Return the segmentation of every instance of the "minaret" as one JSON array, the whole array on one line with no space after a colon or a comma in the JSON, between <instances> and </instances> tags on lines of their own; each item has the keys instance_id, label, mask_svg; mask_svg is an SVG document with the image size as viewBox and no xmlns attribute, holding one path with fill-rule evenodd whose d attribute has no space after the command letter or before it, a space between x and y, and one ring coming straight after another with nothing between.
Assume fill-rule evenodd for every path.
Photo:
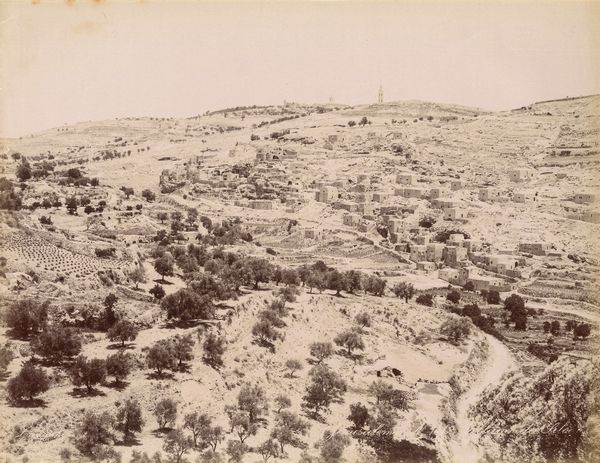
<instances>
[{"instance_id":1,"label":"minaret","mask_svg":"<svg viewBox=\"0 0 600 463\"><path fill-rule=\"evenodd\" d=\"M381 85L380 85L378 93L378 102L379 104L383 103L383 89Z\"/></svg>"}]
</instances>

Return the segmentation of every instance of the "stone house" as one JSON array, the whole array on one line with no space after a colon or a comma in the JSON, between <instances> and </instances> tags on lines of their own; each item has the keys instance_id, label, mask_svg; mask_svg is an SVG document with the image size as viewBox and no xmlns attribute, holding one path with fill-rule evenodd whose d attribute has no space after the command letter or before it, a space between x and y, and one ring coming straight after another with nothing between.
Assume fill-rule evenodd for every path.
<instances>
[{"instance_id":1,"label":"stone house","mask_svg":"<svg viewBox=\"0 0 600 463\"><path fill-rule=\"evenodd\" d=\"M415 175L414 174L406 173L400 173L396 175L396 183L407 186L415 185L417 180Z\"/></svg>"},{"instance_id":2,"label":"stone house","mask_svg":"<svg viewBox=\"0 0 600 463\"><path fill-rule=\"evenodd\" d=\"M329 203L335 202L339 198L338 189L333 186L324 186L319 189L317 194L317 198L316 198L318 202Z\"/></svg>"},{"instance_id":3,"label":"stone house","mask_svg":"<svg viewBox=\"0 0 600 463\"><path fill-rule=\"evenodd\" d=\"M443 259L445 264L451 267L456 267L464 265L467 261L467 252L466 248L462 247L454 246L446 246L444 249Z\"/></svg>"},{"instance_id":4,"label":"stone house","mask_svg":"<svg viewBox=\"0 0 600 463\"><path fill-rule=\"evenodd\" d=\"M518 248L519 252L529 253L529 254L541 256L545 256L549 248L547 244L542 242L523 242L518 244Z\"/></svg>"},{"instance_id":5,"label":"stone house","mask_svg":"<svg viewBox=\"0 0 600 463\"><path fill-rule=\"evenodd\" d=\"M468 280L469 274L469 269L465 267L459 268L449 268L445 267L438 270L438 278L451 284L462 286L464 286Z\"/></svg>"},{"instance_id":6,"label":"stone house","mask_svg":"<svg viewBox=\"0 0 600 463\"><path fill-rule=\"evenodd\" d=\"M575 203L582 204L587 204L591 203L595 201L596 197L594 194L588 193L578 193L573 196L573 200Z\"/></svg>"},{"instance_id":7,"label":"stone house","mask_svg":"<svg viewBox=\"0 0 600 463\"><path fill-rule=\"evenodd\" d=\"M508 172L509 179L513 182L522 182L528 180L532 177L532 173L530 170L526 169L513 169Z\"/></svg>"},{"instance_id":8,"label":"stone house","mask_svg":"<svg viewBox=\"0 0 600 463\"><path fill-rule=\"evenodd\" d=\"M410 253L410 260L416 263L417 262L426 261L426 246L424 245L413 245L415 246L411 246Z\"/></svg>"},{"instance_id":9,"label":"stone house","mask_svg":"<svg viewBox=\"0 0 600 463\"><path fill-rule=\"evenodd\" d=\"M426 260L430 262L439 262L443 260L445 245L442 243L430 243L426 245Z\"/></svg>"},{"instance_id":10,"label":"stone house","mask_svg":"<svg viewBox=\"0 0 600 463\"><path fill-rule=\"evenodd\" d=\"M459 190L463 188L463 184L462 181L458 180L452 180L450 183L450 187L451 191L455 191Z\"/></svg>"},{"instance_id":11,"label":"stone house","mask_svg":"<svg viewBox=\"0 0 600 463\"><path fill-rule=\"evenodd\" d=\"M456 221L457 220L466 220L468 215L467 211L464 210L460 208L448 208L444 209L444 220Z\"/></svg>"}]
</instances>

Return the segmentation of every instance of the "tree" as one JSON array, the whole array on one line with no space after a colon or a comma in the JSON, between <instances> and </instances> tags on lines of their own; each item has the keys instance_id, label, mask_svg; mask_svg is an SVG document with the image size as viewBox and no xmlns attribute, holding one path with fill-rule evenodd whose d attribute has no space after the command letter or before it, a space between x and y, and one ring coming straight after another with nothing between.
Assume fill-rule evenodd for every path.
<instances>
[{"instance_id":1,"label":"tree","mask_svg":"<svg viewBox=\"0 0 600 463\"><path fill-rule=\"evenodd\" d=\"M361 336L357 332L350 330L346 330L335 337L334 342L338 345L346 348L348 356L351 356L354 349L364 350L365 346Z\"/></svg>"},{"instance_id":2,"label":"tree","mask_svg":"<svg viewBox=\"0 0 600 463\"><path fill-rule=\"evenodd\" d=\"M555 336L558 336L556 335L560 334L560 322L557 320L553 320L550 327L550 333Z\"/></svg>"},{"instance_id":3,"label":"tree","mask_svg":"<svg viewBox=\"0 0 600 463\"><path fill-rule=\"evenodd\" d=\"M290 378L294 378L294 374L296 371L300 371L303 367L303 366L302 362L296 359L288 359L285 363L286 368L289 370L289 376Z\"/></svg>"},{"instance_id":4,"label":"tree","mask_svg":"<svg viewBox=\"0 0 600 463\"><path fill-rule=\"evenodd\" d=\"M183 288L173 293L164 297L161 302L161 308L166 311L169 319L174 318L183 322L199 318L204 319L212 318L214 315L215 308L208 296L200 295L196 292L187 288Z\"/></svg>"},{"instance_id":5,"label":"tree","mask_svg":"<svg viewBox=\"0 0 600 463\"><path fill-rule=\"evenodd\" d=\"M352 422L354 430L362 430L369 421L370 417L367 407L359 403L355 403L350 405L350 414L347 419Z\"/></svg>"},{"instance_id":6,"label":"tree","mask_svg":"<svg viewBox=\"0 0 600 463\"><path fill-rule=\"evenodd\" d=\"M138 332L137 328L130 322L126 320L119 320L108 330L107 335L108 339L113 342L116 341L121 341L121 347L125 347L125 341L133 341L136 339Z\"/></svg>"},{"instance_id":7,"label":"tree","mask_svg":"<svg viewBox=\"0 0 600 463\"><path fill-rule=\"evenodd\" d=\"M366 126L364 125L368 124L368 120L366 116L363 116L359 122L358 124L362 126Z\"/></svg>"},{"instance_id":8,"label":"tree","mask_svg":"<svg viewBox=\"0 0 600 463\"><path fill-rule=\"evenodd\" d=\"M320 293L327 287L326 275L321 272L312 271L314 272L307 276L305 284L310 288L309 292L312 293L312 289L314 288L318 289Z\"/></svg>"},{"instance_id":9,"label":"tree","mask_svg":"<svg viewBox=\"0 0 600 463\"><path fill-rule=\"evenodd\" d=\"M475 287L473 282L471 281L467 281L464 286L464 290L470 292L475 291Z\"/></svg>"},{"instance_id":10,"label":"tree","mask_svg":"<svg viewBox=\"0 0 600 463\"><path fill-rule=\"evenodd\" d=\"M328 289L336 291L336 296L339 296L341 291L346 288L346 281L343 274L338 271L334 269L328 273L327 278L327 287Z\"/></svg>"},{"instance_id":11,"label":"tree","mask_svg":"<svg viewBox=\"0 0 600 463\"><path fill-rule=\"evenodd\" d=\"M165 220L167 220L169 216L168 215L166 212L158 212L157 215L157 219L160 220L161 224L163 224Z\"/></svg>"},{"instance_id":12,"label":"tree","mask_svg":"<svg viewBox=\"0 0 600 463\"><path fill-rule=\"evenodd\" d=\"M89 395L93 392L94 386L104 381L106 374L106 365L104 360L100 359L93 359L89 360L84 356L80 355L75 360L70 369L70 377L74 385L78 387L84 385L87 389Z\"/></svg>"},{"instance_id":13,"label":"tree","mask_svg":"<svg viewBox=\"0 0 600 463\"><path fill-rule=\"evenodd\" d=\"M117 316L114 309L118 301L118 297L113 294L114 293L109 293L104 300L103 303L105 309L104 318L103 324L105 328L110 328L115 324L117 320Z\"/></svg>"},{"instance_id":14,"label":"tree","mask_svg":"<svg viewBox=\"0 0 600 463\"><path fill-rule=\"evenodd\" d=\"M466 318L458 316L454 314L448 314L447 318L440 327L441 334L445 336L453 342L456 343L462 339L470 334L471 329L471 325L470 321Z\"/></svg>"},{"instance_id":15,"label":"tree","mask_svg":"<svg viewBox=\"0 0 600 463\"><path fill-rule=\"evenodd\" d=\"M365 327L370 327L371 325L371 318L369 314L365 312L360 312L355 318L355 322L360 326L364 328Z\"/></svg>"},{"instance_id":16,"label":"tree","mask_svg":"<svg viewBox=\"0 0 600 463\"><path fill-rule=\"evenodd\" d=\"M591 328L590 324L586 323L581 323L576 326L574 330L574 338L575 340L580 339L584 339L588 337L591 333Z\"/></svg>"},{"instance_id":17,"label":"tree","mask_svg":"<svg viewBox=\"0 0 600 463\"><path fill-rule=\"evenodd\" d=\"M294 447L301 448L305 446L305 444L301 439L307 432L310 427L309 423L301 418L297 414L287 411L282 411L276 418L276 423L270 437L274 439L279 443L281 452L283 455L286 444Z\"/></svg>"},{"instance_id":18,"label":"tree","mask_svg":"<svg viewBox=\"0 0 600 463\"><path fill-rule=\"evenodd\" d=\"M315 342L310 345L310 354L316 358L318 364L322 363L325 359L330 357L333 355L334 351L333 345L329 342Z\"/></svg>"},{"instance_id":19,"label":"tree","mask_svg":"<svg viewBox=\"0 0 600 463\"><path fill-rule=\"evenodd\" d=\"M347 387L345 381L336 373L326 365L322 364L314 366L310 371L309 375L311 382L307 388L307 392L303 399L306 407L313 410L317 413L323 408L327 409L332 402L341 398Z\"/></svg>"},{"instance_id":20,"label":"tree","mask_svg":"<svg viewBox=\"0 0 600 463\"><path fill-rule=\"evenodd\" d=\"M401 297L405 299L405 302L412 298L415 292L414 286L410 283L401 282L394 285L392 291L397 297Z\"/></svg>"},{"instance_id":21,"label":"tree","mask_svg":"<svg viewBox=\"0 0 600 463\"><path fill-rule=\"evenodd\" d=\"M13 403L18 404L26 397L31 403L36 396L48 390L49 388L49 380L46 374L42 369L35 367L33 363L28 360L23 366L17 375L9 380L7 386L8 397Z\"/></svg>"},{"instance_id":22,"label":"tree","mask_svg":"<svg viewBox=\"0 0 600 463\"><path fill-rule=\"evenodd\" d=\"M75 330L71 328L59 325L46 327L30 344L34 353L43 357L56 364L61 361L64 357L71 357L77 355L81 349L81 340Z\"/></svg>"},{"instance_id":23,"label":"tree","mask_svg":"<svg viewBox=\"0 0 600 463\"><path fill-rule=\"evenodd\" d=\"M156 196L155 193L148 189L144 189L141 194L142 197L148 202L154 201Z\"/></svg>"},{"instance_id":24,"label":"tree","mask_svg":"<svg viewBox=\"0 0 600 463\"><path fill-rule=\"evenodd\" d=\"M165 252L164 254L155 260L154 267L157 272L162 276L161 280L164 284L166 282L164 276L173 276L173 271L174 261L173 257L169 252Z\"/></svg>"},{"instance_id":25,"label":"tree","mask_svg":"<svg viewBox=\"0 0 600 463\"><path fill-rule=\"evenodd\" d=\"M383 296L387 282L383 279L375 275L369 275L364 278L363 287L364 291L372 294L378 296Z\"/></svg>"},{"instance_id":26,"label":"tree","mask_svg":"<svg viewBox=\"0 0 600 463\"><path fill-rule=\"evenodd\" d=\"M7 369L14 357L13 351L10 344L7 342L5 345L0 347L0 376L3 376L5 374Z\"/></svg>"},{"instance_id":27,"label":"tree","mask_svg":"<svg viewBox=\"0 0 600 463\"><path fill-rule=\"evenodd\" d=\"M231 430L236 433L242 444L248 437L257 434L259 427L257 423L250 420L249 414L243 411L235 411L229 416Z\"/></svg>"},{"instance_id":28,"label":"tree","mask_svg":"<svg viewBox=\"0 0 600 463\"><path fill-rule=\"evenodd\" d=\"M108 356L106 360L106 371L107 375L115 378L115 384L120 385L122 380L124 380L129 374L131 369L132 359L131 354L125 354L121 352L113 355Z\"/></svg>"},{"instance_id":29,"label":"tree","mask_svg":"<svg viewBox=\"0 0 600 463\"><path fill-rule=\"evenodd\" d=\"M512 312L516 310L521 310L525 308L525 303L522 297L516 294L513 294L504 300L504 309Z\"/></svg>"},{"instance_id":30,"label":"tree","mask_svg":"<svg viewBox=\"0 0 600 463\"><path fill-rule=\"evenodd\" d=\"M130 196L134 195L134 189L130 187L126 187L124 186L122 187L121 188L121 192L122 190L126 197L126 199L129 199Z\"/></svg>"},{"instance_id":31,"label":"tree","mask_svg":"<svg viewBox=\"0 0 600 463\"><path fill-rule=\"evenodd\" d=\"M140 283L144 283L146 280L145 272L143 266L141 265L136 265L135 268L128 273L128 278L135 283L135 288L137 291L139 284Z\"/></svg>"},{"instance_id":32,"label":"tree","mask_svg":"<svg viewBox=\"0 0 600 463\"><path fill-rule=\"evenodd\" d=\"M486 300L488 304L499 304L500 302L500 296L498 291L494 290L489 290L491 291L488 291L486 296Z\"/></svg>"},{"instance_id":33,"label":"tree","mask_svg":"<svg viewBox=\"0 0 600 463\"><path fill-rule=\"evenodd\" d=\"M210 428L212 420L207 414L203 413L199 413L195 411L191 413L186 414L184 418L184 423L183 427L190 430L192 433L193 443L194 447L198 447L203 448L208 444L201 441L201 437L203 433L205 433L207 428Z\"/></svg>"},{"instance_id":34,"label":"tree","mask_svg":"<svg viewBox=\"0 0 600 463\"><path fill-rule=\"evenodd\" d=\"M183 368L185 362L191 361L194 357L193 353L193 349L195 342L190 334L186 335L177 335L170 339L173 344L173 350L178 363L179 370Z\"/></svg>"},{"instance_id":35,"label":"tree","mask_svg":"<svg viewBox=\"0 0 600 463\"><path fill-rule=\"evenodd\" d=\"M173 461L177 463L182 462L183 457L193 446L192 439L185 435L182 430L178 428L170 431L165 438L163 446L163 450L171 456Z\"/></svg>"},{"instance_id":36,"label":"tree","mask_svg":"<svg viewBox=\"0 0 600 463\"><path fill-rule=\"evenodd\" d=\"M155 369L158 376L162 376L163 371L167 369L174 370L177 368L177 360L171 343L165 340L155 342L147 351L146 360L148 368Z\"/></svg>"},{"instance_id":37,"label":"tree","mask_svg":"<svg viewBox=\"0 0 600 463\"><path fill-rule=\"evenodd\" d=\"M274 400L276 407L276 413L279 414L283 409L291 407L291 402L290 398L286 395L283 394L279 394Z\"/></svg>"},{"instance_id":38,"label":"tree","mask_svg":"<svg viewBox=\"0 0 600 463\"><path fill-rule=\"evenodd\" d=\"M357 123L353 120L349 120L351 121L348 121L348 126L350 127L354 127L356 124Z\"/></svg>"},{"instance_id":39,"label":"tree","mask_svg":"<svg viewBox=\"0 0 600 463\"><path fill-rule=\"evenodd\" d=\"M333 433L327 429L318 444L320 451L321 458L328 463L335 463L341 461L342 456L345 449L349 444L350 440L347 436L336 431Z\"/></svg>"},{"instance_id":40,"label":"tree","mask_svg":"<svg viewBox=\"0 0 600 463\"><path fill-rule=\"evenodd\" d=\"M426 293L427 294L422 294L418 296L417 295L416 302L419 304L431 307L432 305L433 307L433 298L432 294Z\"/></svg>"},{"instance_id":41,"label":"tree","mask_svg":"<svg viewBox=\"0 0 600 463\"><path fill-rule=\"evenodd\" d=\"M33 299L22 299L16 301L9 306L5 316L5 320L9 328L13 330L14 334L20 338L24 339L38 332L46 325L48 314L49 302L39 302Z\"/></svg>"},{"instance_id":42,"label":"tree","mask_svg":"<svg viewBox=\"0 0 600 463\"><path fill-rule=\"evenodd\" d=\"M160 430L166 429L167 425L174 425L177 415L177 404L173 399L165 398L158 402L155 408L153 413L156 418Z\"/></svg>"},{"instance_id":43,"label":"tree","mask_svg":"<svg viewBox=\"0 0 600 463\"><path fill-rule=\"evenodd\" d=\"M190 224L192 224L196 222L198 218L198 210L195 208L189 208L187 211L187 222Z\"/></svg>"},{"instance_id":44,"label":"tree","mask_svg":"<svg viewBox=\"0 0 600 463\"><path fill-rule=\"evenodd\" d=\"M260 453L262 457L264 462L267 463L270 457L277 458L280 456L279 450L279 446L273 438L269 438L264 442L257 448L258 453Z\"/></svg>"},{"instance_id":45,"label":"tree","mask_svg":"<svg viewBox=\"0 0 600 463\"><path fill-rule=\"evenodd\" d=\"M78 204L77 198L74 196L70 196L70 197L66 199L65 205L67 210L70 215L74 215L75 214L77 210Z\"/></svg>"},{"instance_id":46,"label":"tree","mask_svg":"<svg viewBox=\"0 0 600 463\"><path fill-rule=\"evenodd\" d=\"M550 331L551 325L549 321L544 321L543 325L543 329L544 333L549 333Z\"/></svg>"},{"instance_id":47,"label":"tree","mask_svg":"<svg viewBox=\"0 0 600 463\"><path fill-rule=\"evenodd\" d=\"M241 388L238 397L238 409L247 413L251 422L253 423L260 419L262 415L267 413L268 409L268 403L265 391L263 388L257 385L244 384Z\"/></svg>"},{"instance_id":48,"label":"tree","mask_svg":"<svg viewBox=\"0 0 600 463\"><path fill-rule=\"evenodd\" d=\"M244 443L233 440L228 440L226 448L226 452L229 456L228 463L241 463L243 458L244 454L251 449Z\"/></svg>"},{"instance_id":49,"label":"tree","mask_svg":"<svg viewBox=\"0 0 600 463\"><path fill-rule=\"evenodd\" d=\"M210 446L213 452L214 453L218 444L224 439L224 432L221 426L208 426L202 430L200 435L203 442Z\"/></svg>"},{"instance_id":50,"label":"tree","mask_svg":"<svg viewBox=\"0 0 600 463\"><path fill-rule=\"evenodd\" d=\"M255 290L259 289L259 283L264 282L268 282L271 277L273 269L271 264L267 260L259 258L249 258L244 261L244 266L246 277L249 281L253 282L253 289Z\"/></svg>"},{"instance_id":51,"label":"tree","mask_svg":"<svg viewBox=\"0 0 600 463\"><path fill-rule=\"evenodd\" d=\"M157 284L155 284L155 286L149 290L149 293L153 295L156 300L160 301L165 295L165 291L161 285Z\"/></svg>"},{"instance_id":52,"label":"tree","mask_svg":"<svg viewBox=\"0 0 600 463\"><path fill-rule=\"evenodd\" d=\"M90 411L86 411L82 420L76 427L74 431L74 442L75 446L83 455L95 458L105 455L104 447L112 443L114 439L112 431L114 424L114 419L108 412L98 413Z\"/></svg>"},{"instance_id":53,"label":"tree","mask_svg":"<svg viewBox=\"0 0 600 463\"><path fill-rule=\"evenodd\" d=\"M24 182L30 179L32 175L32 171L29 162L24 158L22 158L22 160L18 167L16 171L16 177L22 182Z\"/></svg>"},{"instance_id":54,"label":"tree","mask_svg":"<svg viewBox=\"0 0 600 463\"><path fill-rule=\"evenodd\" d=\"M346 283L346 288L345 288L348 293L353 294L357 291L362 290L362 282L363 280L361 272L354 270L350 270L345 272L344 276Z\"/></svg>"},{"instance_id":55,"label":"tree","mask_svg":"<svg viewBox=\"0 0 600 463\"><path fill-rule=\"evenodd\" d=\"M135 432L141 432L144 424L141 407L138 401L133 399L126 399L123 403L119 404L115 419L115 429L118 431L123 433L123 439L126 443L132 438Z\"/></svg>"},{"instance_id":56,"label":"tree","mask_svg":"<svg viewBox=\"0 0 600 463\"><path fill-rule=\"evenodd\" d=\"M449 301L454 304L458 304L458 303L460 300L461 296L459 292L455 290L454 290L448 293L447 292L446 299Z\"/></svg>"},{"instance_id":57,"label":"tree","mask_svg":"<svg viewBox=\"0 0 600 463\"><path fill-rule=\"evenodd\" d=\"M223 364L222 357L225 351L225 339L211 332L207 336L203 344L204 360L210 365L214 367L220 366Z\"/></svg>"}]
</instances>

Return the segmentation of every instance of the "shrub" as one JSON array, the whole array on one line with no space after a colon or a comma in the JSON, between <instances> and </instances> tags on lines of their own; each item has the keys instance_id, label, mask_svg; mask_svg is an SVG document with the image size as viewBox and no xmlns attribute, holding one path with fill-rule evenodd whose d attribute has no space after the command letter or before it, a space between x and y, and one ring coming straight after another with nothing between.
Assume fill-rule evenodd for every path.
<instances>
[{"instance_id":1,"label":"shrub","mask_svg":"<svg viewBox=\"0 0 600 463\"><path fill-rule=\"evenodd\" d=\"M220 337L213 333L209 333L205 340L203 344L204 360L210 365L214 367L220 366L223 364L222 357L225 351L225 338Z\"/></svg>"},{"instance_id":2,"label":"shrub","mask_svg":"<svg viewBox=\"0 0 600 463\"><path fill-rule=\"evenodd\" d=\"M426 293L427 294L422 294L418 296L417 295L416 302L419 304L431 307L432 305L433 307L433 298L432 294Z\"/></svg>"},{"instance_id":3,"label":"shrub","mask_svg":"<svg viewBox=\"0 0 600 463\"><path fill-rule=\"evenodd\" d=\"M454 304L457 304L460 300L461 296L459 292L455 290L452 291L446 295L446 299Z\"/></svg>"},{"instance_id":4,"label":"shrub","mask_svg":"<svg viewBox=\"0 0 600 463\"><path fill-rule=\"evenodd\" d=\"M500 302L500 296L498 291L494 290L489 290L491 291L488 291L486 296L486 300L488 304L499 304Z\"/></svg>"},{"instance_id":5,"label":"shrub","mask_svg":"<svg viewBox=\"0 0 600 463\"><path fill-rule=\"evenodd\" d=\"M165 291L161 285L157 284L154 287L149 290L149 293L153 295L156 300L160 301L165 295Z\"/></svg>"},{"instance_id":6,"label":"shrub","mask_svg":"<svg viewBox=\"0 0 600 463\"><path fill-rule=\"evenodd\" d=\"M587 323L581 323L576 326L574 330L574 338L575 340L580 339L584 339L588 337L591 333L591 326Z\"/></svg>"},{"instance_id":7,"label":"shrub","mask_svg":"<svg viewBox=\"0 0 600 463\"><path fill-rule=\"evenodd\" d=\"M260 342L265 343L273 343L278 339L282 338L282 334L275 328L269 320L262 319L255 324L252 329L252 335L256 337Z\"/></svg>"},{"instance_id":8,"label":"shrub","mask_svg":"<svg viewBox=\"0 0 600 463\"><path fill-rule=\"evenodd\" d=\"M193 348L195 343L190 334L186 335L177 335L169 340L173 345L173 351L178 362L178 368L181 369L184 367L184 362L191 361L194 357L193 352Z\"/></svg>"},{"instance_id":9,"label":"shrub","mask_svg":"<svg viewBox=\"0 0 600 463\"><path fill-rule=\"evenodd\" d=\"M8 395L11 402L18 404L25 398L32 402L35 397L49 389L49 379L43 370L34 366L31 362L26 362L17 375L9 380L7 386Z\"/></svg>"}]
</instances>

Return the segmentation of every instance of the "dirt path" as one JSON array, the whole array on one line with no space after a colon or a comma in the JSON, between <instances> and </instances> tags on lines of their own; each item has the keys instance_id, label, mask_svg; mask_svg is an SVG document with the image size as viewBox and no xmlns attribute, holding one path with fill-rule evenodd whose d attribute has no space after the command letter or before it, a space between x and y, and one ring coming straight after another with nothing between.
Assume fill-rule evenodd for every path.
<instances>
[{"instance_id":1,"label":"dirt path","mask_svg":"<svg viewBox=\"0 0 600 463\"><path fill-rule=\"evenodd\" d=\"M446 463L479 463L484 456L483 451L478 444L478 436L472 432L469 410L477 401L482 392L491 384L497 384L503 375L515 367L515 360L506 346L500 341L490 335L486 335L489 345L489 357L486 364L481 371L481 375L471 387L458 399L456 420L458 431L454 440L449 443L448 450L448 459Z\"/></svg>"}]
</instances>

